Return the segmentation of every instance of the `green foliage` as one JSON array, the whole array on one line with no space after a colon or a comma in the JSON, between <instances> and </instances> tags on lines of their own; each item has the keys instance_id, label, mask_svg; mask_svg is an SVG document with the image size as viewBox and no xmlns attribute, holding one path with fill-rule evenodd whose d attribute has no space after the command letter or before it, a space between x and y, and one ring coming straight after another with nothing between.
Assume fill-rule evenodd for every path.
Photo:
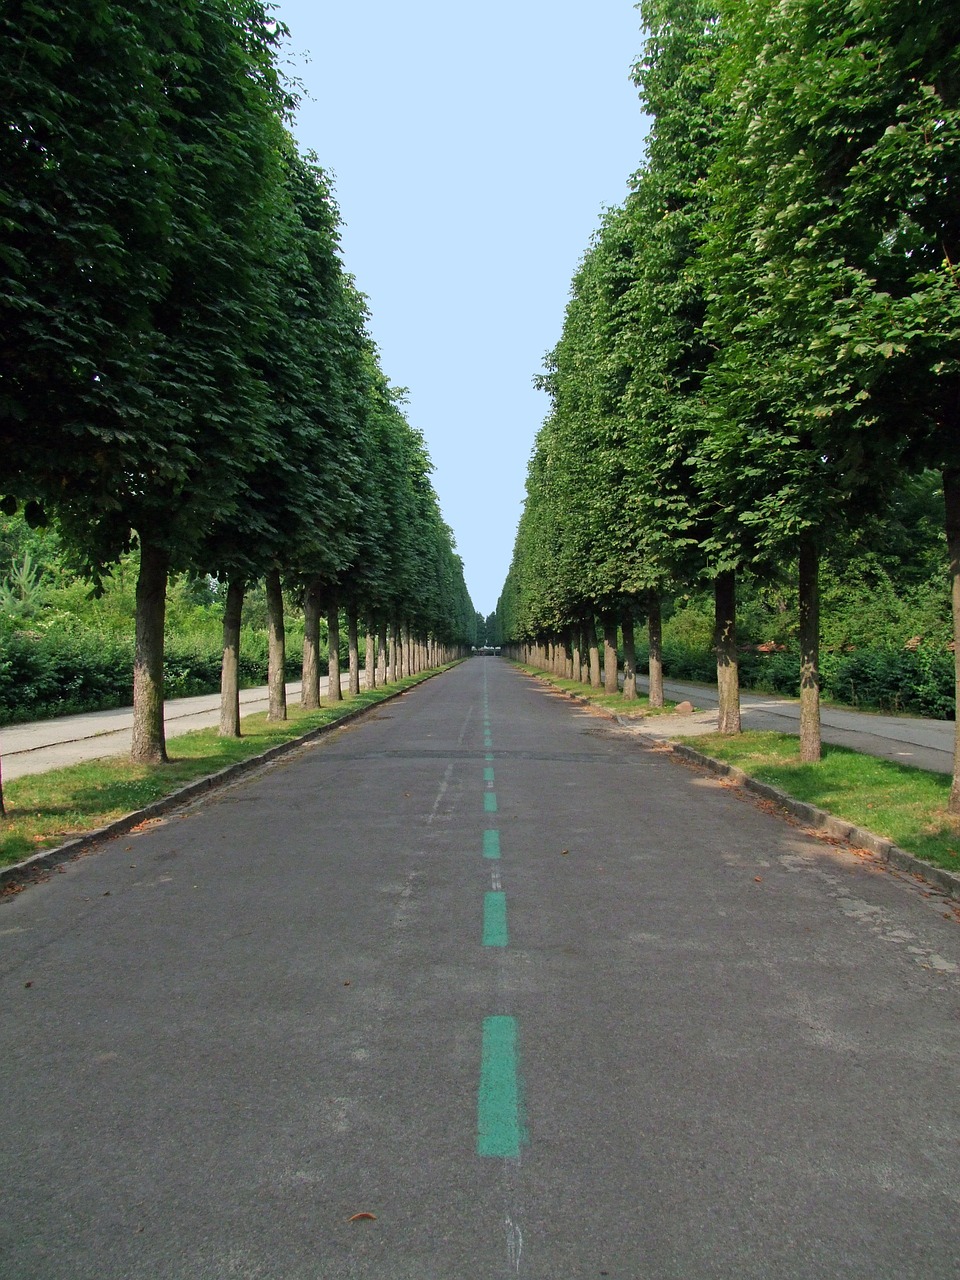
<instances>
[{"instance_id":1,"label":"green foliage","mask_svg":"<svg viewBox=\"0 0 960 1280\"><path fill-rule=\"evenodd\" d=\"M160 587L168 566L179 572L168 594L167 694L216 687L211 606L221 590L207 574L252 585L267 571L281 570L295 591L318 579L363 609L408 621L419 634L467 644L477 627L450 532L440 516L423 439L406 421L378 366L364 303L339 257L339 216L328 179L311 158L299 156L285 125L295 102L282 84L275 57L285 31L259 0L182 0L48 4L13 0L0 14L0 449L3 460L1 567L12 564L2 589L4 657L25 681L15 714L45 714L129 697L116 665L127 654L134 607L131 551L142 546ZM104 598L95 609L59 551L59 539ZM103 663L89 649L91 634L104 637ZM58 662L56 633L65 639L64 662Z\"/></svg>"},{"instance_id":2,"label":"green foliage","mask_svg":"<svg viewBox=\"0 0 960 1280\"><path fill-rule=\"evenodd\" d=\"M24 621L34 616L39 612L44 594L39 572L34 565L31 553L26 550L21 561L12 560L6 579L0 583L0 613L18 621Z\"/></svg>"},{"instance_id":3,"label":"green foliage","mask_svg":"<svg viewBox=\"0 0 960 1280\"><path fill-rule=\"evenodd\" d=\"M640 6L647 39L635 76L651 126L644 159L624 208L607 213L574 281L562 335L543 381L552 409L536 441L513 561L496 612L507 640L540 643L632 596L636 616L650 587L665 599L664 657L668 675L712 679L712 607L701 586L719 571L736 569L743 580L739 624L744 644L770 643L787 651L741 653L741 678L783 692L797 692L800 617L793 589L801 548L808 568L820 556L824 690L854 703L945 716L955 708L946 566L960 572L960 215L954 195L960 174L960 51L947 7L913 0L900 7L867 0L717 0L648 0ZM802 641L810 663L815 646L809 629ZM960 614L954 614L954 642L960 645Z\"/></svg>"}]
</instances>

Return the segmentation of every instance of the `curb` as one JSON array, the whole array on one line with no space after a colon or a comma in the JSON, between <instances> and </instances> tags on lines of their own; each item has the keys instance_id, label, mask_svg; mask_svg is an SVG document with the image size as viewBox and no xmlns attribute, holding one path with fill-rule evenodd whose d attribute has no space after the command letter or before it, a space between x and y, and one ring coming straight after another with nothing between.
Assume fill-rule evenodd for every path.
<instances>
[{"instance_id":1,"label":"curb","mask_svg":"<svg viewBox=\"0 0 960 1280\"><path fill-rule=\"evenodd\" d=\"M0 868L0 895L15 885L25 885L39 881L47 872L66 862L76 859L93 846L103 841L126 833L141 824L180 808L197 798L222 787L266 764L270 763L410 692L443 672L437 670L406 689L393 691L371 705L355 709L332 721L209 775L196 779L173 792L100 828L96 828L58 846L44 850L22 861Z\"/></svg>"},{"instance_id":2,"label":"curb","mask_svg":"<svg viewBox=\"0 0 960 1280\"><path fill-rule=\"evenodd\" d=\"M911 873L933 884L947 896L960 900L960 875L926 862L895 845L891 840L832 815L814 806L795 799L777 788L754 779L739 768L714 759L682 743L660 740L669 746L672 755L689 762L719 777L729 780L752 795L776 804L790 815L814 830L868 851L882 864Z\"/></svg>"}]
</instances>

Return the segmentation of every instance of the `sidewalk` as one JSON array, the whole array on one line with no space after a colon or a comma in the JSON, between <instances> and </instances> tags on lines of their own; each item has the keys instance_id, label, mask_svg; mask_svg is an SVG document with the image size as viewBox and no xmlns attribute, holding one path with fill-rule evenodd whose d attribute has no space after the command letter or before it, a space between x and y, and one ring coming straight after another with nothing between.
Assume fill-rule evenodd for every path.
<instances>
[{"instance_id":1,"label":"sidewalk","mask_svg":"<svg viewBox=\"0 0 960 1280\"><path fill-rule=\"evenodd\" d=\"M0 756L4 781L86 761L128 753L131 747L133 711L130 707L16 725L0 728ZM166 701L164 712L165 731L168 738L196 729L216 726L219 722L220 695L212 694ZM240 692L241 717L268 708L268 695L266 686ZM286 684L287 702L299 701L301 682ZM328 686L327 677L321 677L321 695L325 696ZM347 676L344 671L341 678L346 688Z\"/></svg>"},{"instance_id":2,"label":"sidewalk","mask_svg":"<svg viewBox=\"0 0 960 1280\"><path fill-rule=\"evenodd\" d=\"M955 726L953 721L887 715L821 706L822 740L899 763L947 774L952 774ZM669 739L716 732L718 699L715 686L664 680L665 695L672 700L689 700L696 710L691 714L662 716L631 722L629 727L648 736ZM743 729L799 733L800 705L798 700L744 690L740 696ZM637 687L647 691L648 679L640 675Z\"/></svg>"}]
</instances>

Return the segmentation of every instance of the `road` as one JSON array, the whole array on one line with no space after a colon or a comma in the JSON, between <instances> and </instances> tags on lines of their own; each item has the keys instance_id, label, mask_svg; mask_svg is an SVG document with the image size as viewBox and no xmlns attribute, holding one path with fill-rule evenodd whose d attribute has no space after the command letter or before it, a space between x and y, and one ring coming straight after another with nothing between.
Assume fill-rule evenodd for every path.
<instances>
[{"instance_id":1,"label":"road","mask_svg":"<svg viewBox=\"0 0 960 1280\"><path fill-rule=\"evenodd\" d=\"M23 775L39 773L89 760L130 753L132 735L133 709L128 707L3 727L0 731L3 777L8 781ZM196 729L214 726L219 723L220 695L211 695L167 700L164 709L165 732L168 738ZM268 709L267 688L240 691L241 717ZM299 699L300 681L286 684L288 702ZM321 696L327 693L328 677L320 677Z\"/></svg>"},{"instance_id":2,"label":"road","mask_svg":"<svg viewBox=\"0 0 960 1280\"><path fill-rule=\"evenodd\" d=\"M117 840L0 905L4 1015L0 1023L0 1272L6 1280L275 1280L702 1280L955 1280L960 1249L960 1109L953 1080L960 1050L960 928L950 905L918 884L816 840L495 659L474 659L184 812Z\"/></svg>"},{"instance_id":3,"label":"road","mask_svg":"<svg viewBox=\"0 0 960 1280\"><path fill-rule=\"evenodd\" d=\"M955 726L953 721L904 716L894 716L824 705L821 709L822 737L824 741L897 762L947 774L952 774ZM664 689L668 700L689 700L697 710L689 716L652 717L637 726L638 731L653 736L679 737L710 732L716 729L718 700L716 686L665 680ZM800 707L798 700L744 690L741 694L742 723L745 729L771 730L799 734ZM646 677L638 677L638 686L645 691L649 685Z\"/></svg>"},{"instance_id":4,"label":"road","mask_svg":"<svg viewBox=\"0 0 960 1280\"><path fill-rule=\"evenodd\" d=\"M98 758L129 753L131 741L132 707L9 726L0 730L3 776L6 780ZM953 768L954 722L913 717L898 717L825 706L822 711L822 739L900 763L949 774ZM667 698L691 701L697 710L690 716L653 717L633 723L633 731L651 737L676 738L715 731L717 698L715 686L666 680ZM740 698L744 728L799 733L799 701L745 690ZM168 738L193 729L213 726L219 722L219 695L169 700L165 705L165 722ZM267 689L261 688L241 692L241 716L267 709ZM288 701L299 699L300 682L287 684ZM646 690L647 677L638 677L638 686ZM327 678L321 677L321 693L326 694Z\"/></svg>"}]
</instances>

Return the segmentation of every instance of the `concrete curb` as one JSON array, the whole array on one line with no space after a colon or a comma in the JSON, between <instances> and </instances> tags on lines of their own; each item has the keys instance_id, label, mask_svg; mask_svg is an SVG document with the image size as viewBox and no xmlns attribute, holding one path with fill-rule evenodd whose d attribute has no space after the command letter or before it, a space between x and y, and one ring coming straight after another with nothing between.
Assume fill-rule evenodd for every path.
<instances>
[{"instance_id":1,"label":"concrete curb","mask_svg":"<svg viewBox=\"0 0 960 1280\"><path fill-rule=\"evenodd\" d=\"M44 850L20 862L0 868L0 894L11 886L34 883L61 864L74 860L96 844L126 833L141 824L183 807L198 797L218 789L299 748L358 719L444 673L448 668L432 673L408 688L391 692L371 705L355 709L332 721L209 775L196 779L173 792L100 828L89 831L56 847Z\"/></svg>"},{"instance_id":2,"label":"concrete curb","mask_svg":"<svg viewBox=\"0 0 960 1280\"><path fill-rule=\"evenodd\" d=\"M796 800L777 788L754 779L739 768L714 759L684 744L662 739L660 743L669 746L672 754L736 785L754 796L772 802L811 829L867 850L880 862L915 875L934 885L947 896L960 900L960 875L926 862L898 847L890 840L832 815L812 805Z\"/></svg>"}]
</instances>

